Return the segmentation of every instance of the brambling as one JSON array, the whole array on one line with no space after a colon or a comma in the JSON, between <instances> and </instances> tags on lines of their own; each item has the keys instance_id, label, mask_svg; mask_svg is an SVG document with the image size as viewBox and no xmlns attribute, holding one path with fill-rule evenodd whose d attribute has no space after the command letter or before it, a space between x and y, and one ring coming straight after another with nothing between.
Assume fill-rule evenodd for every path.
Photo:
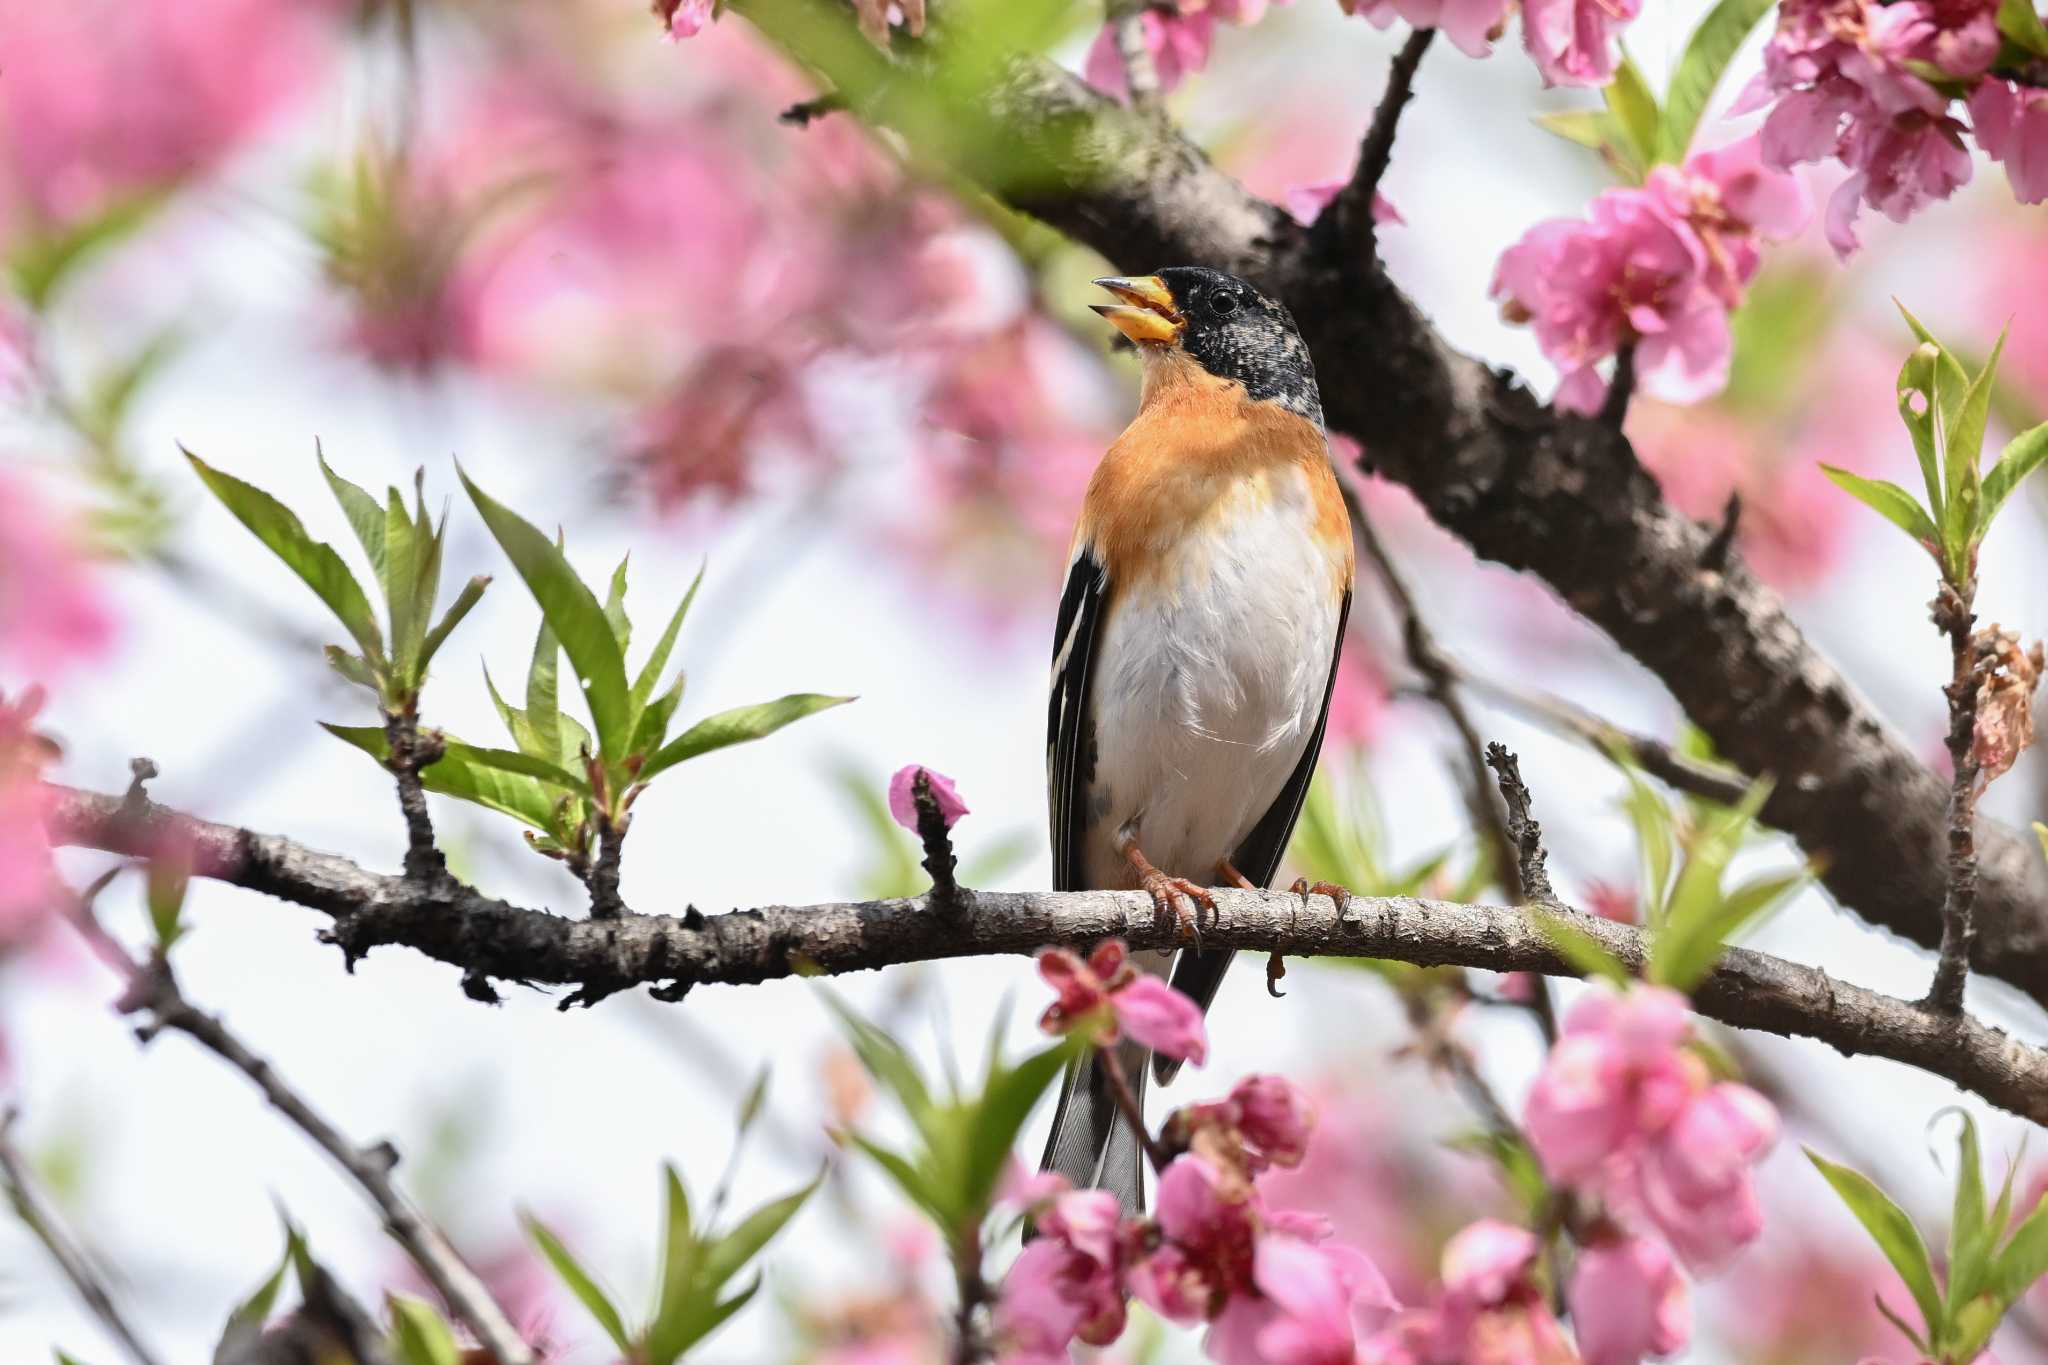
<instances>
[{"instance_id":1,"label":"brambling","mask_svg":"<svg viewBox=\"0 0 2048 1365\"><path fill-rule=\"evenodd\" d=\"M1215 907L1206 885L1263 888L1273 879L1295 824L1320 750L1353 586L1351 521L1331 463L1312 361L1287 309L1237 277L1206 268L1172 267L1151 276L1095 280L1120 301L1094 308L1135 344L1144 364L1141 409L1095 470L1083 500L1057 620L1048 723L1048 764L1055 888L1145 889L1161 914L1180 917L1194 946L1179 953L1133 954L1207 1009L1233 954L1200 950L1199 911ZM1143 1208L1143 1156L1095 1061L1074 1068L1063 1089L1043 1164L1081 1185L1113 1189L1131 1210ZM1126 1040L1117 1056L1142 1101L1147 1054ZM1179 1063L1159 1056L1151 1071L1164 1084Z\"/></svg>"}]
</instances>

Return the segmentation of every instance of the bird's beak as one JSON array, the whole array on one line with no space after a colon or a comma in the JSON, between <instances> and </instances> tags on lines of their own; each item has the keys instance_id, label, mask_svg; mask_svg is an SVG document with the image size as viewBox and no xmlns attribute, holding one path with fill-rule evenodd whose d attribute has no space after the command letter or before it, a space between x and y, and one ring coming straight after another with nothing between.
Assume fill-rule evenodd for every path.
<instances>
[{"instance_id":1,"label":"bird's beak","mask_svg":"<svg viewBox=\"0 0 2048 1365\"><path fill-rule=\"evenodd\" d=\"M1092 281L1125 302L1091 306L1127 337L1136 343L1166 344L1176 340L1185 324L1171 290L1159 276L1139 277L1103 277Z\"/></svg>"}]
</instances>

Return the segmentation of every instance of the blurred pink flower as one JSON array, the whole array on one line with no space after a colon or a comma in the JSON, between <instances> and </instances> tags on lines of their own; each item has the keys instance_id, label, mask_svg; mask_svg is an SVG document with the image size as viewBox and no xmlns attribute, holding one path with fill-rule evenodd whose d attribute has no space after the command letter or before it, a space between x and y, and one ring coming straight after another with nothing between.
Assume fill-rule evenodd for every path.
<instances>
[{"instance_id":1,"label":"blurred pink flower","mask_svg":"<svg viewBox=\"0 0 2048 1365\"><path fill-rule=\"evenodd\" d=\"M36 938L59 907L60 886L54 872L45 824L50 805L48 790L33 771L0 769L0 946L11 948Z\"/></svg>"},{"instance_id":2,"label":"blurred pink flower","mask_svg":"<svg viewBox=\"0 0 2048 1365\"><path fill-rule=\"evenodd\" d=\"M2021 86L1996 76L1984 79L1968 100L1977 141L1993 160L2002 162L2016 198L2022 203L2035 204L2048 200L2048 90Z\"/></svg>"},{"instance_id":3,"label":"blurred pink flower","mask_svg":"<svg viewBox=\"0 0 2048 1365\"><path fill-rule=\"evenodd\" d=\"M919 827L919 817L915 796L916 777L920 773L925 774L945 827L950 830L970 810L959 796L952 779L931 769L912 764L901 768L892 776L888 790L888 807L893 818L907 830L917 834Z\"/></svg>"},{"instance_id":4,"label":"blurred pink flower","mask_svg":"<svg viewBox=\"0 0 2048 1365\"><path fill-rule=\"evenodd\" d=\"M1445 1294L1483 1306L1492 1306L1504 1301L1527 1272L1541 1248L1537 1239L1529 1230L1495 1219L1481 1219L1463 1228L1448 1241L1442 1253L1441 1270Z\"/></svg>"},{"instance_id":5,"label":"blurred pink flower","mask_svg":"<svg viewBox=\"0 0 2048 1365\"><path fill-rule=\"evenodd\" d=\"M1376 27L1386 29L1398 18L1414 28L1437 28L1468 57L1486 57L1503 28L1512 0L1338 0L1345 13L1363 16Z\"/></svg>"},{"instance_id":6,"label":"blurred pink flower","mask_svg":"<svg viewBox=\"0 0 2048 1365\"><path fill-rule=\"evenodd\" d=\"M1363 1344L1360 1365L1578 1365L1575 1356L1532 1273L1541 1245L1533 1233L1498 1220L1484 1218L1460 1230L1444 1245L1440 1267L1441 1288L1433 1306L1403 1312Z\"/></svg>"},{"instance_id":7,"label":"blurred pink flower","mask_svg":"<svg viewBox=\"0 0 2048 1365\"><path fill-rule=\"evenodd\" d=\"M653 8L657 18L663 20L665 35L673 41L693 37L713 21L718 10L718 0L654 0Z\"/></svg>"},{"instance_id":8,"label":"blurred pink flower","mask_svg":"<svg viewBox=\"0 0 2048 1365\"><path fill-rule=\"evenodd\" d=\"M1619 65L1618 38L1620 29L1638 17L1642 0L1522 0L1522 23L1525 44L1548 85L1603 87L1612 80Z\"/></svg>"},{"instance_id":9,"label":"blurred pink flower","mask_svg":"<svg viewBox=\"0 0 2048 1365\"><path fill-rule=\"evenodd\" d=\"M1188 76L1204 68L1208 64L1217 14L1214 9L1186 7L1164 10L1147 5L1139 15L1143 43L1152 59L1161 92L1172 91ZM1120 98L1128 96L1128 84L1123 59L1117 45L1113 23L1102 28L1086 57L1084 71L1087 81L1097 89Z\"/></svg>"},{"instance_id":10,"label":"blurred pink flower","mask_svg":"<svg viewBox=\"0 0 2048 1365\"><path fill-rule=\"evenodd\" d=\"M0 675L46 677L103 654L111 642L114 623L68 520L49 506L24 476L0 471Z\"/></svg>"},{"instance_id":11,"label":"blurred pink flower","mask_svg":"<svg viewBox=\"0 0 2048 1365\"><path fill-rule=\"evenodd\" d=\"M1667 1355L1682 1349L1691 1337L1691 1315L1688 1289L1669 1252L1656 1242L1644 1238L1617 1237L1595 1241L1581 1248L1566 1295L1583 1365L1635 1365L1646 1357Z\"/></svg>"},{"instance_id":12,"label":"blurred pink flower","mask_svg":"<svg viewBox=\"0 0 2048 1365\"><path fill-rule=\"evenodd\" d=\"M1082 1028L1093 1030L1096 1041L1108 1045L1123 1033L1154 1051L1202 1065L1206 1058L1206 1034L1201 1008L1159 976L1140 972L1130 965L1122 941L1111 938L1096 946L1085 962L1067 949L1047 948L1038 955L1040 977L1058 993L1039 1021L1041 1029L1058 1036Z\"/></svg>"},{"instance_id":13,"label":"blurred pink flower","mask_svg":"<svg viewBox=\"0 0 2048 1365\"><path fill-rule=\"evenodd\" d=\"M1957 74L1983 56L1986 27L1996 6L1987 0L1902 0L1894 5L1870 0L1790 0L1780 6L1778 27L1764 50L1764 71L1737 107L1752 109L1777 96L1761 132L1764 162L1780 169L1833 156L1852 172L1830 199L1826 216L1827 238L1843 259L1858 247L1854 221L1865 204L1901 223L1931 201L1945 198L1970 178L1970 161L1959 124L1945 112L1950 101L1906 64L1930 60Z\"/></svg>"},{"instance_id":14,"label":"blurred pink flower","mask_svg":"<svg viewBox=\"0 0 2048 1365\"><path fill-rule=\"evenodd\" d=\"M0 187L0 232L61 228L87 219L129 196L169 187L219 166L291 101L308 94L339 43L338 3L305 3L300 0L182 0L175 4L131 4L116 0L76 0L60 4L12 3L6 13L6 78L0 81Z\"/></svg>"},{"instance_id":15,"label":"blurred pink flower","mask_svg":"<svg viewBox=\"0 0 2048 1365\"><path fill-rule=\"evenodd\" d=\"M1114 1340L1123 1330L1125 1319L1124 1296L1118 1282L1124 1238L1119 1225L1119 1204L1113 1192L1062 1190L1051 1195L1049 1206L1037 1217L1037 1235L1004 1275L993 1319L1003 1361L1063 1363L1074 1339L1100 1346Z\"/></svg>"}]
</instances>

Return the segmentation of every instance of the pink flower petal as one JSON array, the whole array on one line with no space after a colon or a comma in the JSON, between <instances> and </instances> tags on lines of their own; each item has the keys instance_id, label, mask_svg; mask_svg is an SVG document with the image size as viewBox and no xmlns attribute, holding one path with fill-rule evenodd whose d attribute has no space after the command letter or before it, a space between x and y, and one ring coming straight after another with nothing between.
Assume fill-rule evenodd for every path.
<instances>
[{"instance_id":1,"label":"pink flower petal","mask_svg":"<svg viewBox=\"0 0 2048 1365\"><path fill-rule=\"evenodd\" d=\"M888 803L891 814L898 823L914 834L918 832L918 817L914 793L915 778L920 771L926 774L946 828L951 829L969 809L959 796L952 780L934 770L913 764L899 769L891 778L888 793Z\"/></svg>"},{"instance_id":2,"label":"pink flower petal","mask_svg":"<svg viewBox=\"0 0 2048 1365\"><path fill-rule=\"evenodd\" d=\"M1110 1005L1122 1030L1135 1040L1163 1055L1186 1060L1197 1066L1204 1064L1207 1049L1206 1032L1202 1009L1189 997L1158 977L1140 973L1128 984L1110 994Z\"/></svg>"}]
</instances>

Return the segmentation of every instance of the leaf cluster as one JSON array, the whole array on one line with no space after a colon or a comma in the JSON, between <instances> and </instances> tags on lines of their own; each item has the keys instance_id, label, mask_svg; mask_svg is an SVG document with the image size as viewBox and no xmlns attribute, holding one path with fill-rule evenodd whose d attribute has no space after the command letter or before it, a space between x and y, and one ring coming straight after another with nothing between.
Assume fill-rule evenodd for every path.
<instances>
[{"instance_id":1,"label":"leaf cluster","mask_svg":"<svg viewBox=\"0 0 2048 1365\"><path fill-rule=\"evenodd\" d=\"M1921 1316L1925 1331L1917 1331L1878 1299L1877 1308L1928 1359L1943 1365L1966 1365L1980 1356L2006 1312L2048 1269L2048 1193L2014 1225L2014 1181L2019 1161L2010 1163L1996 1200L1987 1204L1979 1137L1969 1114L1956 1110L1961 1122L1958 1172L1952 1207L1945 1275L1938 1273L1925 1238L1902 1208L1870 1178L1807 1149L1806 1155L1862 1225L1904 1282Z\"/></svg>"}]
</instances>

